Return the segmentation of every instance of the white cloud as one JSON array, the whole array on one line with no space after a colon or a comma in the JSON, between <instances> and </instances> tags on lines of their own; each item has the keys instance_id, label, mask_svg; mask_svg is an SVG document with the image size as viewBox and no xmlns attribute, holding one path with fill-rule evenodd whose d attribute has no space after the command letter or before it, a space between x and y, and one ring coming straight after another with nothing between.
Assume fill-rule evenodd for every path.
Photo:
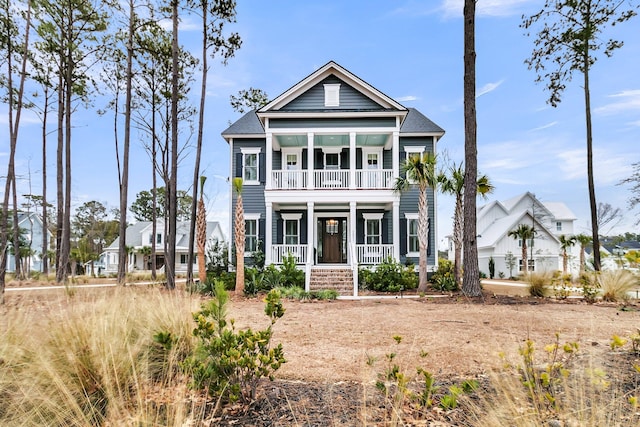
<instances>
[{"instance_id":1,"label":"white cloud","mask_svg":"<svg viewBox=\"0 0 640 427\"><path fill-rule=\"evenodd\" d=\"M536 2L532 0L483 0L476 3L476 15L480 17L485 16L503 17L522 14L524 6ZM440 8L446 18L455 17L462 17L464 0L443 0L442 4Z\"/></svg>"},{"instance_id":2,"label":"white cloud","mask_svg":"<svg viewBox=\"0 0 640 427\"><path fill-rule=\"evenodd\" d=\"M627 90L609 96L609 98L615 98L619 100L609 103L595 109L594 108L594 113L605 115L612 115L635 110L640 110L640 89L634 90Z\"/></svg>"},{"instance_id":3,"label":"white cloud","mask_svg":"<svg viewBox=\"0 0 640 427\"><path fill-rule=\"evenodd\" d=\"M628 156L618 155L613 154L604 149L594 150L593 156L594 164L594 179L596 182L596 186L607 185L614 185L632 174L630 162ZM561 160L559 166L565 179L572 180L584 179L586 184L587 170L586 147L559 152L556 156Z\"/></svg>"},{"instance_id":4,"label":"white cloud","mask_svg":"<svg viewBox=\"0 0 640 427\"><path fill-rule=\"evenodd\" d=\"M488 83L478 89L476 96L476 98L491 92L498 88L504 81L504 79L497 82L492 83Z\"/></svg>"},{"instance_id":5,"label":"white cloud","mask_svg":"<svg viewBox=\"0 0 640 427\"><path fill-rule=\"evenodd\" d=\"M554 126L558 124L558 121L553 121L553 122L537 127L529 130L529 132L534 132L546 129Z\"/></svg>"},{"instance_id":6,"label":"white cloud","mask_svg":"<svg viewBox=\"0 0 640 427\"><path fill-rule=\"evenodd\" d=\"M409 95L405 96L396 98L396 101L401 102L413 101L418 100L418 97L417 97L413 95Z\"/></svg>"}]
</instances>

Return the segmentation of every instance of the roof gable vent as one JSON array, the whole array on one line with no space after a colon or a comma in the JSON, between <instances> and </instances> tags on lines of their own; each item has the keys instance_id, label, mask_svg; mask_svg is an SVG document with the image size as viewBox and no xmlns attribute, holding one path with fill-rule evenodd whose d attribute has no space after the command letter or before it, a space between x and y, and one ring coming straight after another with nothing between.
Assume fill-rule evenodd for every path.
<instances>
[{"instance_id":1,"label":"roof gable vent","mask_svg":"<svg viewBox=\"0 0 640 427\"><path fill-rule=\"evenodd\" d=\"M340 105L340 98L339 94L340 88L340 84L339 83L335 84L324 84L324 91L325 107L336 107Z\"/></svg>"}]
</instances>

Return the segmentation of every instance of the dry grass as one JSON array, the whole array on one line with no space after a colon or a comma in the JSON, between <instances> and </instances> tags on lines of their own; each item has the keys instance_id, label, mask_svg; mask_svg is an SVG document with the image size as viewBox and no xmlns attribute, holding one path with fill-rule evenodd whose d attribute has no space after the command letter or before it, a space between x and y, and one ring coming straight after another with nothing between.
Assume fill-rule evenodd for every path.
<instances>
[{"instance_id":1,"label":"dry grass","mask_svg":"<svg viewBox=\"0 0 640 427\"><path fill-rule=\"evenodd\" d=\"M600 272L597 281L602 293L602 300L612 302L619 301L625 301L629 299L629 292L635 289L638 285L638 278L634 274L627 270L619 269L620 270L604 271Z\"/></svg>"},{"instance_id":2,"label":"dry grass","mask_svg":"<svg viewBox=\"0 0 640 427\"><path fill-rule=\"evenodd\" d=\"M104 425L181 425L196 411L187 397L186 379L180 375L176 362L191 346L191 313L195 308L193 300L177 295L170 295L154 290L117 289L109 292L78 293L73 299L59 299L57 305L43 312L32 306L20 306L5 315L0 342L0 425L7 426L21 425L74 426ZM172 333L173 347L169 351L154 341L154 335L164 331Z\"/></svg>"}]
</instances>

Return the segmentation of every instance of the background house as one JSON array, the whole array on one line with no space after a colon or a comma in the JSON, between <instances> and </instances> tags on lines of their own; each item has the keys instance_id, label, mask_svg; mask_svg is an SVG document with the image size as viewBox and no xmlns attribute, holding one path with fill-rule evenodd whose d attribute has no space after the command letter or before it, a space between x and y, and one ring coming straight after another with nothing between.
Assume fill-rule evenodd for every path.
<instances>
[{"instance_id":1,"label":"background house","mask_svg":"<svg viewBox=\"0 0 640 427\"><path fill-rule=\"evenodd\" d=\"M156 267L159 271L163 271L165 260L164 246L165 242L165 232L164 221L160 220L157 223L156 237L152 235L152 221L142 221L128 226L126 234L126 245L129 249L127 272L150 270L152 262L151 246L154 239L156 243ZM187 269L189 232L190 222L181 220L177 225L176 248L176 262L175 269L176 273L186 273ZM106 248L94 268L97 274L117 273L118 268L119 236ZM220 224L216 221L207 221L207 248L215 242L221 242L225 240Z\"/></svg>"},{"instance_id":2,"label":"background house","mask_svg":"<svg viewBox=\"0 0 640 427\"><path fill-rule=\"evenodd\" d=\"M23 265L28 271L42 271L42 246L43 232L46 232L47 237L50 249L56 249L51 247L52 235L49 230L44 230L41 216L35 213L18 212L18 221L23 248ZM7 250L7 257L6 272L15 272L15 256L11 253L13 250ZM12 241L12 235L8 238Z\"/></svg>"},{"instance_id":3,"label":"background house","mask_svg":"<svg viewBox=\"0 0 640 427\"><path fill-rule=\"evenodd\" d=\"M418 215L418 190L414 189L402 194L394 193L393 187L403 162L410 156L436 151L436 144L445 131L414 108L407 108L334 62L329 62L290 88L259 110L247 113L221 133L230 146L230 169L234 177L242 177L246 235L245 256L250 257L255 250L263 249L266 264L279 264L287 254L294 254L298 267L305 270L307 291L331 282L340 291L357 293L357 266L374 265L389 257L401 262L418 263L417 219ZM436 264L436 202L434 192L428 194L430 225L428 267L432 271ZM230 218L234 218L235 194L230 205Z\"/></svg>"},{"instance_id":4,"label":"background house","mask_svg":"<svg viewBox=\"0 0 640 427\"><path fill-rule=\"evenodd\" d=\"M522 269L522 242L507 234L517 228L520 223L535 227L535 238L527 243L529 271L551 271L562 270L562 259L559 239L559 235L574 236L574 222L577 218L563 202L540 202L533 193L527 192L504 201L493 201L478 208L477 222L479 269L489 276L489 259L493 258L495 265L495 274L497 278L501 272L506 277L510 277L510 268L507 261L510 253L515 263L511 272L515 277ZM569 269L577 271L577 260L580 248L579 244L568 249L568 254L574 262L570 262ZM453 248L450 242L448 258L453 260Z\"/></svg>"}]
</instances>

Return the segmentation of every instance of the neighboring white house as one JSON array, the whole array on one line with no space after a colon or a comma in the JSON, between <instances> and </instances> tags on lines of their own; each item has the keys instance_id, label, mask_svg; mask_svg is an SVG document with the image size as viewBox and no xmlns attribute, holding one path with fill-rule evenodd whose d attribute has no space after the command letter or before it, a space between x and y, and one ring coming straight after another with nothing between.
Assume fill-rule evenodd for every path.
<instances>
[{"instance_id":1,"label":"neighboring white house","mask_svg":"<svg viewBox=\"0 0 640 427\"><path fill-rule=\"evenodd\" d=\"M527 257L530 271L554 271L562 269L562 259L559 236L563 235L570 236L574 235L574 222L577 218L563 202L541 202L530 191L504 201L493 201L478 208L477 217L479 271L489 274L489 261L492 257L494 261L496 278L503 272L504 277L515 276L522 270L522 242L507 234L517 228L520 223L535 227L535 238L527 243ZM580 249L578 244L567 251L570 257L569 270L577 270L577 259ZM515 263L511 272L507 261L508 253L513 256ZM449 249L449 259L453 260L453 246L450 240Z\"/></svg>"},{"instance_id":2,"label":"neighboring white house","mask_svg":"<svg viewBox=\"0 0 640 427\"><path fill-rule=\"evenodd\" d=\"M165 238L164 221L158 220L156 228L156 237L152 233L152 222L144 221L133 224L127 227L126 238L126 246L131 249L128 258L127 272L151 270L152 256L149 252L154 238L156 242L156 268L160 271L164 270L165 257L164 248ZM187 271L189 231L190 223L186 221L177 222L176 253L175 269L176 273L182 273ZM119 236L104 251L100 259L94 266L97 273L115 273L118 269ZM225 238L219 223L215 221L207 221L207 248L216 241L223 242Z\"/></svg>"},{"instance_id":3,"label":"neighboring white house","mask_svg":"<svg viewBox=\"0 0 640 427\"><path fill-rule=\"evenodd\" d=\"M29 249L30 254L27 261L27 267L29 271L42 271L42 253L43 223L41 217L37 213L18 212L18 224L21 231L21 235ZM8 250L7 257L6 272L15 272L15 256ZM52 234L47 230L47 237L49 244L52 240ZM12 239L11 235L8 239Z\"/></svg>"}]
</instances>

